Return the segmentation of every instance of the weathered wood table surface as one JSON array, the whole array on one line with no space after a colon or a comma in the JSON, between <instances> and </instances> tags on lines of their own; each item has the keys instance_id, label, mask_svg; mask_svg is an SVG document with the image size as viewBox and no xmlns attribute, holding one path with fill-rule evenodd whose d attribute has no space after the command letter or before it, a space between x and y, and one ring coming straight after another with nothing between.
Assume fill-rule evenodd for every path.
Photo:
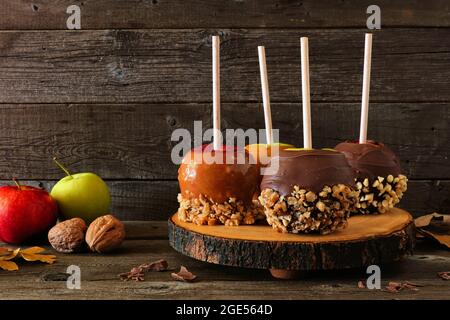
<instances>
[{"instance_id":1,"label":"weathered wood table surface","mask_svg":"<svg viewBox=\"0 0 450 320\"><path fill-rule=\"evenodd\" d=\"M410 281L423 286L417 291L404 290L398 293L390 293L380 290L358 289L358 281L367 277L364 270L349 270L337 272L313 273L302 279L293 281L274 280L267 270L244 269L214 265L197 261L179 254L169 246L167 235L167 224L164 220L155 222L126 222L128 237L119 251L113 254L101 255L88 253L78 254L65 254L57 253L57 262L52 265L19 262L20 270L14 272L0 271L0 299L7 299L450 299L450 282L438 278L437 272L450 270L450 251L429 242L419 241L414 255L399 263L381 268L382 288L390 281ZM121 281L117 274L129 271L132 267L160 259L167 259L170 271L146 273L144 282ZM81 270L81 290L67 289L65 273L69 265L78 265ZM171 279L170 270L179 270L181 264L198 276L197 281L190 283L178 282Z\"/></svg>"}]
</instances>

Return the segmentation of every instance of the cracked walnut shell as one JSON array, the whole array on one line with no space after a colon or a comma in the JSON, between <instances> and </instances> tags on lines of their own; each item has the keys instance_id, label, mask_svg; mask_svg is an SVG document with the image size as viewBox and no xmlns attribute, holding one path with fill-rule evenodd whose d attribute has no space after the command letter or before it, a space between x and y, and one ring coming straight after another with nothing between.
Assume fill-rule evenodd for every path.
<instances>
[{"instance_id":1,"label":"cracked walnut shell","mask_svg":"<svg viewBox=\"0 0 450 320\"><path fill-rule=\"evenodd\" d=\"M89 247L92 251L100 253L104 253L109 252L119 247L123 241L125 237L125 228L123 223L112 215L106 215L98 218L93 221L90 225L87 231L86 236L86 241Z\"/></svg>"},{"instance_id":2,"label":"cracked walnut shell","mask_svg":"<svg viewBox=\"0 0 450 320\"><path fill-rule=\"evenodd\" d=\"M48 235L48 239L50 243L55 250L59 252L66 253L70 253L78 251L83 248L84 244L85 232L87 228L86 224L82 219L78 218L72 218L74 219L67 220L57 224L49 231Z\"/></svg>"}]
</instances>

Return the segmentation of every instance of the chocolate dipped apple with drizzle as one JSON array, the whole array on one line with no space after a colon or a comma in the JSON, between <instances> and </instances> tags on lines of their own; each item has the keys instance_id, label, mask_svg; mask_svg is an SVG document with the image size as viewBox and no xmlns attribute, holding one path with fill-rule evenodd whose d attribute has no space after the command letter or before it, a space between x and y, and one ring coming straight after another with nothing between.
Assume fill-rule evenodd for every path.
<instances>
[{"instance_id":1,"label":"chocolate dipped apple with drizzle","mask_svg":"<svg viewBox=\"0 0 450 320\"><path fill-rule=\"evenodd\" d=\"M343 153L356 174L356 184L357 188L360 193L356 212L363 214L371 214L384 213L393 207L398 204L407 188L407 177L401 173L400 161L393 151L382 143L367 139L369 96L371 55L372 47L372 34L366 34L365 41L364 71L361 115L360 134L359 141L347 141L339 144L334 148Z\"/></svg>"},{"instance_id":2,"label":"chocolate dipped apple with drizzle","mask_svg":"<svg viewBox=\"0 0 450 320\"><path fill-rule=\"evenodd\" d=\"M290 148L280 151L279 155L271 158L271 166L276 160L278 169L275 174L264 176L260 185L261 193L259 200L264 209L267 221L276 231L295 233L316 233L327 234L346 227L349 213L355 206L359 195L355 190L355 173L348 164L344 155L334 150L327 149L319 150L312 149L310 105L309 83L308 38L301 38L302 64L303 127L304 133L304 148Z\"/></svg>"},{"instance_id":3,"label":"chocolate dipped apple with drizzle","mask_svg":"<svg viewBox=\"0 0 450 320\"><path fill-rule=\"evenodd\" d=\"M260 180L259 167L254 159L246 150L228 146L221 145L220 122L219 37L213 37L213 118L214 138L213 145L205 145L192 149L183 159L178 172L178 179L181 192L178 196L179 207L178 216L180 220L203 225L211 225L222 224L231 226L243 224L252 224L265 218L257 199L258 188Z\"/></svg>"}]
</instances>

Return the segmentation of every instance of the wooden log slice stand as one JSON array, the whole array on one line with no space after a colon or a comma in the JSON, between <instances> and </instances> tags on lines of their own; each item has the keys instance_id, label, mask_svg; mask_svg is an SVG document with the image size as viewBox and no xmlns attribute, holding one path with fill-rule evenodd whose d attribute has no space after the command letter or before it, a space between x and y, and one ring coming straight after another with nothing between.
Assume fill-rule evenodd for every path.
<instances>
[{"instance_id":1,"label":"wooden log slice stand","mask_svg":"<svg viewBox=\"0 0 450 320\"><path fill-rule=\"evenodd\" d=\"M323 270L333 270L363 267L374 264L380 265L399 260L406 255L411 254L414 246L414 224L411 216L407 211L395 208L384 214L365 216L355 216L350 218L348 228L328 235L302 235L279 233L266 225L250 225L234 227L229 227L221 225L213 226L202 226L180 221L175 213L169 220L169 240L172 247L179 252L190 257L203 261L222 265L263 269L269 269L274 277L288 279L296 278L302 271Z\"/></svg>"}]
</instances>

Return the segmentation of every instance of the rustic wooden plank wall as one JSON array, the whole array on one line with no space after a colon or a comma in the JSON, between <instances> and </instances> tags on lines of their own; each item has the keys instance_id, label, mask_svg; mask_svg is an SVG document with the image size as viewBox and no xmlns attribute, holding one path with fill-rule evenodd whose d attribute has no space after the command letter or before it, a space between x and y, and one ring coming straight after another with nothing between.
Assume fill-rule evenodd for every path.
<instances>
[{"instance_id":1,"label":"rustic wooden plank wall","mask_svg":"<svg viewBox=\"0 0 450 320\"><path fill-rule=\"evenodd\" d=\"M203 120L205 125L210 124L211 76L211 34L222 35L222 78L223 124L225 128L261 128L263 124L256 45L266 45L274 126L281 129L281 141L301 145L299 36L309 36L314 136L316 146L332 146L345 139L357 137L366 10L371 1L346 0L340 1L242 0L238 1L178 0L116 0L52 1L5 0L0 2L0 178L4 184L13 176L34 184L42 183L49 188L62 175L51 161L53 154L70 166L73 171L94 171L109 181L113 196L113 212L125 219L164 219L177 208L176 166L170 163L171 132L178 127L192 128L194 120ZM432 211L450 212L450 3L444 0L414 1L380 1L383 29L375 32L373 55L369 137L389 144L399 155L405 171L411 180L410 189L402 205L417 216ZM81 7L82 30L66 31L66 8L73 3Z\"/></svg>"}]
</instances>

